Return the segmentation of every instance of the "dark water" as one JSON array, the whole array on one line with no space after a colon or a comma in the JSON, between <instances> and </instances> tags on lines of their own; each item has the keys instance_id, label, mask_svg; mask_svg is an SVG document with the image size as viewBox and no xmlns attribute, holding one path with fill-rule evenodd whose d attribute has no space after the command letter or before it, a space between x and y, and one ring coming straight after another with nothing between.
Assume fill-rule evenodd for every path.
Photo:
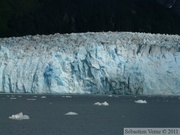
<instances>
[{"instance_id":1,"label":"dark water","mask_svg":"<svg viewBox=\"0 0 180 135\"><path fill-rule=\"evenodd\" d=\"M0 95L0 135L123 135L123 128L126 127L180 127L180 100L178 96L174 97L135 97L121 96L117 97L99 96L78 96L66 97L54 95L46 95L46 98L41 98L43 95ZM20 113L18 112L22 112L30 117L30 120L24 120L20 121L8 119L10 115ZM92 105L96 102L104 102L104 101L108 102L110 106L98 106ZM133 101L138 99L142 99L147 101L147 104L138 104ZM67 116L64 114L71 111L79 113L77 116ZM31 99L37 99L35 100L29 100Z\"/></svg>"}]
</instances>

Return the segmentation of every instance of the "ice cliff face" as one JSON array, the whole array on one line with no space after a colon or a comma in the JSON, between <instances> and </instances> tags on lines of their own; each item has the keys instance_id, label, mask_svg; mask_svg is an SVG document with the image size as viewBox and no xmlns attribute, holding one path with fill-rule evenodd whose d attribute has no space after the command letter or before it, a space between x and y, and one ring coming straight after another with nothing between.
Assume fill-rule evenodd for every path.
<instances>
[{"instance_id":1,"label":"ice cliff face","mask_svg":"<svg viewBox=\"0 0 180 135\"><path fill-rule=\"evenodd\" d=\"M136 33L125 33L127 32L115 33L109 32L107 33L91 33L69 34L58 34L46 36L29 36L14 38L6 38L0 39L0 92L5 93L60 93L101 94L146 94L153 95L157 94L172 95L180 94L180 36L174 35L168 35Z\"/></svg>"}]
</instances>

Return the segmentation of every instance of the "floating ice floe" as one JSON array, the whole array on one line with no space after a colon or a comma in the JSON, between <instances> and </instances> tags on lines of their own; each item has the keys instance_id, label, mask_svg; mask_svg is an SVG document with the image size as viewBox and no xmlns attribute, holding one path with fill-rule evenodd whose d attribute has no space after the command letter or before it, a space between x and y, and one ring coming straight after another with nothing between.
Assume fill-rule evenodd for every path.
<instances>
[{"instance_id":1,"label":"floating ice floe","mask_svg":"<svg viewBox=\"0 0 180 135\"><path fill-rule=\"evenodd\" d=\"M72 96L64 96L67 98L72 98Z\"/></svg>"},{"instance_id":2,"label":"floating ice floe","mask_svg":"<svg viewBox=\"0 0 180 135\"><path fill-rule=\"evenodd\" d=\"M9 99L13 100L17 100L16 99L15 97L13 97Z\"/></svg>"},{"instance_id":3,"label":"floating ice floe","mask_svg":"<svg viewBox=\"0 0 180 135\"><path fill-rule=\"evenodd\" d=\"M145 100L139 100L135 101L135 103L147 103L147 101Z\"/></svg>"},{"instance_id":4,"label":"floating ice floe","mask_svg":"<svg viewBox=\"0 0 180 135\"><path fill-rule=\"evenodd\" d=\"M23 115L23 113L21 111L20 113L10 116L9 115L9 119L16 120L27 120L31 118L27 115Z\"/></svg>"},{"instance_id":5,"label":"floating ice floe","mask_svg":"<svg viewBox=\"0 0 180 135\"><path fill-rule=\"evenodd\" d=\"M94 103L94 105L101 106L109 106L109 102L108 104L106 101L101 103L99 102Z\"/></svg>"},{"instance_id":6,"label":"floating ice floe","mask_svg":"<svg viewBox=\"0 0 180 135\"><path fill-rule=\"evenodd\" d=\"M28 100L30 100L33 101L37 99L25 99Z\"/></svg>"},{"instance_id":7,"label":"floating ice floe","mask_svg":"<svg viewBox=\"0 0 180 135\"><path fill-rule=\"evenodd\" d=\"M95 103L93 104L99 106L103 105L99 102L97 102Z\"/></svg>"},{"instance_id":8,"label":"floating ice floe","mask_svg":"<svg viewBox=\"0 0 180 135\"><path fill-rule=\"evenodd\" d=\"M78 113L74 112L69 112L64 115L78 115Z\"/></svg>"},{"instance_id":9,"label":"floating ice floe","mask_svg":"<svg viewBox=\"0 0 180 135\"><path fill-rule=\"evenodd\" d=\"M72 98L72 96L63 96L61 97L68 98Z\"/></svg>"},{"instance_id":10,"label":"floating ice floe","mask_svg":"<svg viewBox=\"0 0 180 135\"><path fill-rule=\"evenodd\" d=\"M46 96L42 96L41 98L46 98Z\"/></svg>"}]
</instances>

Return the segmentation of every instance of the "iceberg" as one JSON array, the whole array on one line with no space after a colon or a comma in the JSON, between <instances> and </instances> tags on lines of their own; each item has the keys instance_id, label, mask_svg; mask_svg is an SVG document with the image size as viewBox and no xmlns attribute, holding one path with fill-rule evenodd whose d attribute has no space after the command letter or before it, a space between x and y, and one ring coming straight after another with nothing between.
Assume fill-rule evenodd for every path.
<instances>
[{"instance_id":1,"label":"iceberg","mask_svg":"<svg viewBox=\"0 0 180 135\"><path fill-rule=\"evenodd\" d=\"M12 115L13 116L9 116L9 119L16 120L27 120L31 118L27 115L23 115L23 113L21 111L20 113Z\"/></svg>"},{"instance_id":2,"label":"iceberg","mask_svg":"<svg viewBox=\"0 0 180 135\"><path fill-rule=\"evenodd\" d=\"M99 102L97 102L95 103L93 104L99 106L103 105Z\"/></svg>"},{"instance_id":3,"label":"iceberg","mask_svg":"<svg viewBox=\"0 0 180 135\"><path fill-rule=\"evenodd\" d=\"M154 34L146 33L118 32L101 32L97 33L89 32L87 33L57 34L51 35L41 35L18 37L0 38L0 93L23 93L46 94L105 94L110 95L114 94L123 95L180 95L180 35L174 35Z\"/></svg>"},{"instance_id":4,"label":"iceberg","mask_svg":"<svg viewBox=\"0 0 180 135\"><path fill-rule=\"evenodd\" d=\"M101 103L99 102L94 103L94 105L101 106L109 106L109 103L108 103L105 101Z\"/></svg>"},{"instance_id":5,"label":"iceberg","mask_svg":"<svg viewBox=\"0 0 180 135\"><path fill-rule=\"evenodd\" d=\"M78 113L74 112L69 112L64 115L78 115Z\"/></svg>"},{"instance_id":6,"label":"iceberg","mask_svg":"<svg viewBox=\"0 0 180 135\"><path fill-rule=\"evenodd\" d=\"M42 99L45 99L47 97L45 96L41 96Z\"/></svg>"},{"instance_id":7,"label":"iceberg","mask_svg":"<svg viewBox=\"0 0 180 135\"><path fill-rule=\"evenodd\" d=\"M136 103L140 103L143 104L148 102L145 100L138 100L134 102Z\"/></svg>"},{"instance_id":8,"label":"iceberg","mask_svg":"<svg viewBox=\"0 0 180 135\"><path fill-rule=\"evenodd\" d=\"M25 100L34 101L37 99L29 98Z\"/></svg>"}]
</instances>

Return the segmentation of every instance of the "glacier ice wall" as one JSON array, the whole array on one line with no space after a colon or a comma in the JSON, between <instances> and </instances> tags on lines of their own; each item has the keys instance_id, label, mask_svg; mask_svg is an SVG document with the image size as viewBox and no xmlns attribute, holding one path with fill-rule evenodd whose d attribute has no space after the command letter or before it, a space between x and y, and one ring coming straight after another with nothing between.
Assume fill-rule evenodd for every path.
<instances>
[{"instance_id":1,"label":"glacier ice wall","mask_svg":"<svg viewBox=\"0 0 180 135\"><path fill-rule=\"evenodd\" d=\"M48 93L63 94L67 93L86 94L122 94L120 95L131 94L158 95L180 95L180 36L176 35L147 34L143 33L119 32L102 32L100 33L58 34L46 36L44 35L4 38L0 39L0 93Z\"/></svg>"}]
</instances>

